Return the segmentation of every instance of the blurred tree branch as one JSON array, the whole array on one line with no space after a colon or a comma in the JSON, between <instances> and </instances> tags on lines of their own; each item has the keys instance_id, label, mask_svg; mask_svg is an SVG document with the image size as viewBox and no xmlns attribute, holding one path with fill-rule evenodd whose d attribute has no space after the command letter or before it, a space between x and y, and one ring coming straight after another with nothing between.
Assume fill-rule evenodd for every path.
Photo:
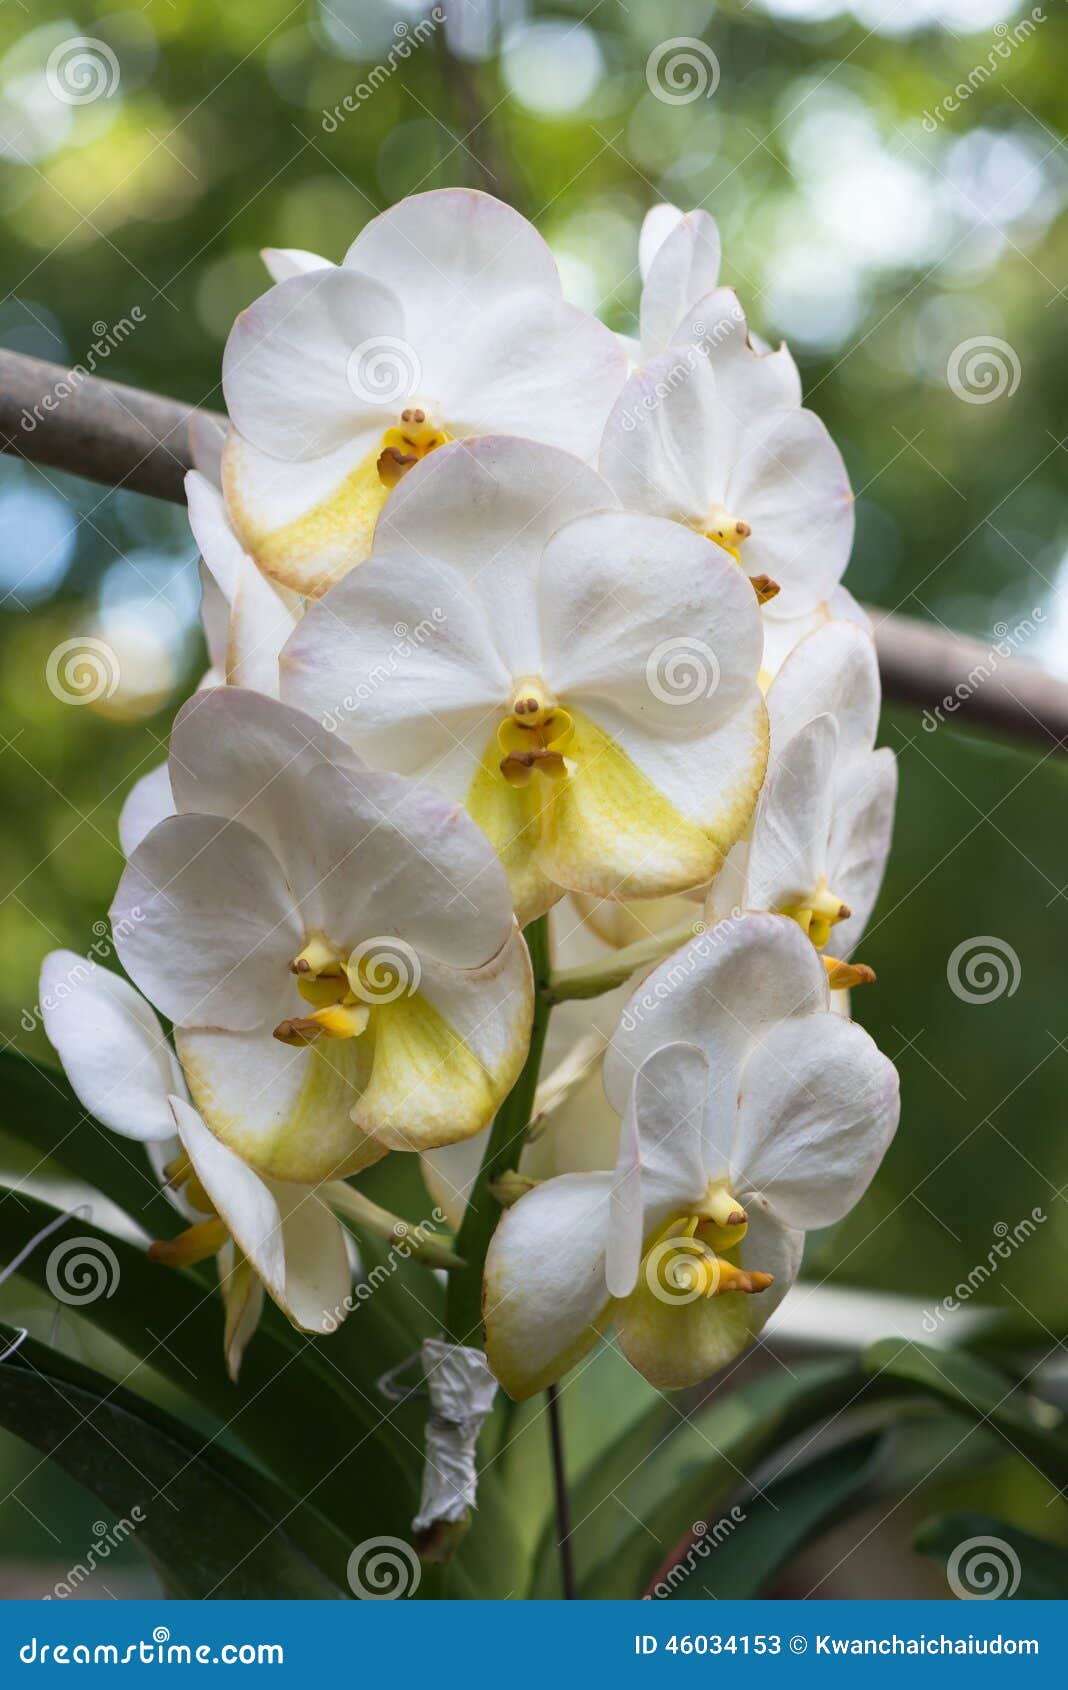
<instances>
[{"instance_id":1,"label":"blurred tree branch","mask_svg":"<svg viewBox=\"0 0 1068 1690\"><path fill-rule=\"evenodd\" d=\"M164 397L0 349L0 445L3 451L42 465L67 471L109 486L120 486L178 503L184 503L184 475L193 465L189 427L195 415L219 417ZM925 622L870 607L885 694L889 700L915 705L931 712L930 727L964 721L1062 751L1068 743L1068 685L1035 666Z\"/></svg>"}]
</instances>

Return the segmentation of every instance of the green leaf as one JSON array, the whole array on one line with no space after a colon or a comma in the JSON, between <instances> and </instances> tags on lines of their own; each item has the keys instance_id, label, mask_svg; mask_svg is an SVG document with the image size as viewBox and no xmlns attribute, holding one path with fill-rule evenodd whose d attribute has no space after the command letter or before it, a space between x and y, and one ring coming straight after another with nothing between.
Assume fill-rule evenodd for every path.
<instances>
[{"instance_id":1,"label":"green leaf","mask_svg":"<svg viewBox=\"0 0 1068 1690\"><path fill-rule=\"evenodd\" d=\"M1068 1439L1063 1428L1063 1416L1058 1408L1017 1388L1013 1380L986 1363L960 1351L938 1349L898 1339L884 1339L868 1348L862 1361L867 1372L885 1388L890 1381L899 1389L920 1390L994 1428L1010 1447L1030 1460L1060 1491L1068 1477Z\"/></svg>"},{"instance_id":2,"label":"green leaf","mask_svg":"<svg viewBox=\"0 0 1068 1690\"><path fill-rule=\"evenodd\" d=\"M176 1231L176 1212L163 1195L151 1171L143 1146L121 1138L98 1124L85 1111L61 1071L36 1064L8 1049L0 1053L0 1121L7 1132L106 1196L149 1233L169 1237Z\"/></svg>"},{"instance_id":3,"label":"green leaf","mask_svg":"<svg viewBox=\"0 0 1068 1690\"><path fill-rule=\"evenodd\" d=\"M862 1498L882 1463L886 1440L877 1432L851 1441L778 1478L742 1505L738 1504L679 1548L668 1568L661 1567L654 1594L672 1599L717 1598L754 1598L763 1594L783 1567L809 1542L848 1512Z\"/></svg>"},{"instance_id":4,"label":"green leaf","mask_svg":"<svg viewBox=\"0 0 1068 1690\"><path fill-rule=\"evenodd\" d=\"M665 1399L593 1463L572 1491L573 1545L580 1596L599 1598L625 1598L639 1596L670 1549L696 1521L706 1519L720 1499L743 1484L755 1464L793 1434L851 1402L864 1381L850 1364L810 1363L789 1372L778 1368L738 1388L721 1389L689 1416ZM542 1537L532 1595L555 1595L557 1547L551 1524Z\"/></svg>"},{"instance_id":5,"label":"green leaf","mask_svg":"<svg viewBox=\"0 0 1068 1690\"><path fill-rule=\"evenodd\" d=\"M969 1511L961 1511L934 1518L921 1525L912 1542L917 1550L946 1569L949 1586L956 1592L956 1582L973 1594L1017 1599L1064 1600L1068 1595L1068 1549L1036 1537L999 1518ZM988 1540L988 1548L972 1542L977 1539Z\"/></svg>"},{"instance_id":6,"label":"green leaf","mask_svg":"<svg viewBox=\"0 0 1068 1690\"><path fill-rule=\"evenodd\" d=\"M133 1523L133 1540L155 1565L170 1595L188 1597L337 1599L345 1593L307 1558L285 1528L292 1505L283 1493L210 1442L203 1446L179 1423L131 1393L28 1338L0 1367L0 1423L57 1463L121 1520Z\"/></svg>"},{"instance_id":7,"label":"green leaf","mask_svg":"<svg viewBox=\"0 0 1068 1690\"><path fill-rule=\"evenodd\" d=\"M422 1442L395 1425L391 1407L376 1391L374 1381L381 1369L371 1308L352 1318L363 1321L364 1355L349 1354L345 1371L328 1363L330 1339L312 1341L280 1321L265 1324L249 1344L237 1387L226 1376L222 1356L222 1309L217 1295L186 1274L151 1263L140 1249L101 1231L77 1215L67 1220L21 1264L19 1275L47 1289L52 1254L73 1238L88 1240L103 1262L114 1261L117 1271L105 1280L112 1292L72 1306L72 1312L123 1345L136 1360L125 1380L136 1382L141 1368L160 1376L193 1400L295 1495L304 1496L356 1541L378 1534L403 1535L416 1508L421 1470ZM41 1227L56 1219L58 1212L22 1193L0 1204L0 1261L11 1261Z\"/></svg>"}]
</instances>

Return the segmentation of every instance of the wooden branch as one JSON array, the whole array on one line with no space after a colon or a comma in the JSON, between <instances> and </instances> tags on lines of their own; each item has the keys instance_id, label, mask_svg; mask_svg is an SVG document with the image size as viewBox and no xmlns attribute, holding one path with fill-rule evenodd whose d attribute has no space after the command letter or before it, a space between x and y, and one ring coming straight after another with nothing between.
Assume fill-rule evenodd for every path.
<instances>
[{"instance_id":1,"label":"wooden branch","mask_svg":"<svg viewBox=\"0 0 1068 1690\"><path fill-rule=\"evenodd\" d=\"M192 463L188 426L195 410L170 399L8 351L0 350L0 445L4 451L48 467L64 470L108 486L120 486L173 502L184 503L183 478Z\"/></svg>"},{"instance_id":2,"label":"wooden branch","mask_svg":"<svg viewBox=\"0 0 1068 1690\"><path fill-rule=\"evenodd\" d=\"M984 727L1061 751L1068 749L1068 685L1033 662L1025 662L1012 654L1043 626L1030 614L988 646L917 619L884 612L870 606L885 698L923 707L923 728L932 733L944 725Z\"/></svg>"},{"instance_id":3,"label":"wooden branch","mask_svg":"<svg viewBox=\"0 0 1068 1690\"><path fill-rule=\"evenodd\" d=\"M184 503L183 477L192 464L189 427L194 416L224 420L167 398L7 351L0 351L0 447L7 452L111 486L125 487L173 502ZM871 608L884 690L887 700L921 706L928 732L943 724L981 726L1063 751L1068 741L1068 684L1011 654L1026 639L1008 629L1004 639L989 647L948 633L926 622Z\"/></svg>"}]
</instances>

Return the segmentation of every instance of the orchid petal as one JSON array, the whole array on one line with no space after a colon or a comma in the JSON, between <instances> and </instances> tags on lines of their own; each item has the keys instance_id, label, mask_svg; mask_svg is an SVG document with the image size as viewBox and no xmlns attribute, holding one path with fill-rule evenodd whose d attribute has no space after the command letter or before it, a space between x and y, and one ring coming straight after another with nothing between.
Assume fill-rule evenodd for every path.
<instances>
[{"instance_id":1,"label":"orchid petal","mask_svg":"<svg viewBox=\"0 0 1068 1690\"><path fill-rule=\"evenodd\" d=\"M203 815L179 815L163 822L137 847L121 879L111 912L116 948L126 970L167 1017L179 1025L216 1025L243 1031L280 1018L288 998L289 964L304 942L279 867L266 846L244 826Z\"/></svg>"},{"instance_id":2,"label":"orchid petal","mask_svg":"<svg viewBox=\"0 0 1068 1690\"><path fill-rule=\"evenodd\" d=\"M867 1188L895 1132L899 1114L899 1088L896 1069L859 1025L827 1013L793 1018L770 1030L746 1063L741 1079L737 1131L731 1158L737 1181L761 1194L769 1208L784 1225L808 1230L833 1224L853 1207Z\"/></svg>"},{"instance_id":3,"label":"orchid petal","mask_svg":"<svg viewBox=\"0 0 1068 1690\"><path fill-rule=\"evenodd\" d=\"M124 855L128 857L159 822L175 814L168 764L165 760L139 779L130 790L123 804L118 823L118 833Z\"/></svg>"},{"instance_id":4,"label":"orchid petal","mask_svg":"<svg viewBox=\"0 0 1068 1690\"><path fill-rule=\"evenodd\" d=\"M612 1177L609 1173L567 1174L534 1189L504 1213L491 1241L484 1268L483 1309L487 1356L493 1371L507 1393L515 1399L527 1398L565 1374L596 1343L598 1326L609 1300L604 1277Z\"/></svg>"},{"instance_id":5,"label":"orchid petal","mask_svg":"<svg viewBox=\"0 0 1068 1690\"><path fill-rule=\"evenodd\" d=\"M59 1056L71 1086L88 1114L105 1126L126 1137L146 1141L166 1140L173 1135L174 1128L167 1102L168 1093L185 1091L183 1078L156 1014L138 991L120 976L73 952L58 950L47 955L41 969L40 1006L46 1034Z\"/></svg>"}]
</instances>

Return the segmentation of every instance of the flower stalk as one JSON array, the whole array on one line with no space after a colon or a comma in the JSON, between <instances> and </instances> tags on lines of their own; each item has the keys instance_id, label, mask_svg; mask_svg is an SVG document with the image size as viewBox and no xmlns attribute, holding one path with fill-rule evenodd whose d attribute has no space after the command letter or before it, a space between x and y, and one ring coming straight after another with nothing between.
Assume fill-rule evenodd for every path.
<instances>
[{"instance_id":1,"label":"flower stalk","mask_svg":"<svg viewBox=\"0 0 1068 1690\"><path fill-rule=\"evenodd\" d=\"M482 1275L486 1252L502 1210L491 1189L516 1166L534 1110L534 1103L551 1006L554 1000L550 994L550 948L547 916L540 916L524 930L534 975L535 1005L527 1059L517 1081L495 1117L489 1143L454 1245L464 1265L450 1272L446 1304L446 1329L453 1341L464 1345L479 1341L482 1318Z\"/></svg>"}]
</instances>

